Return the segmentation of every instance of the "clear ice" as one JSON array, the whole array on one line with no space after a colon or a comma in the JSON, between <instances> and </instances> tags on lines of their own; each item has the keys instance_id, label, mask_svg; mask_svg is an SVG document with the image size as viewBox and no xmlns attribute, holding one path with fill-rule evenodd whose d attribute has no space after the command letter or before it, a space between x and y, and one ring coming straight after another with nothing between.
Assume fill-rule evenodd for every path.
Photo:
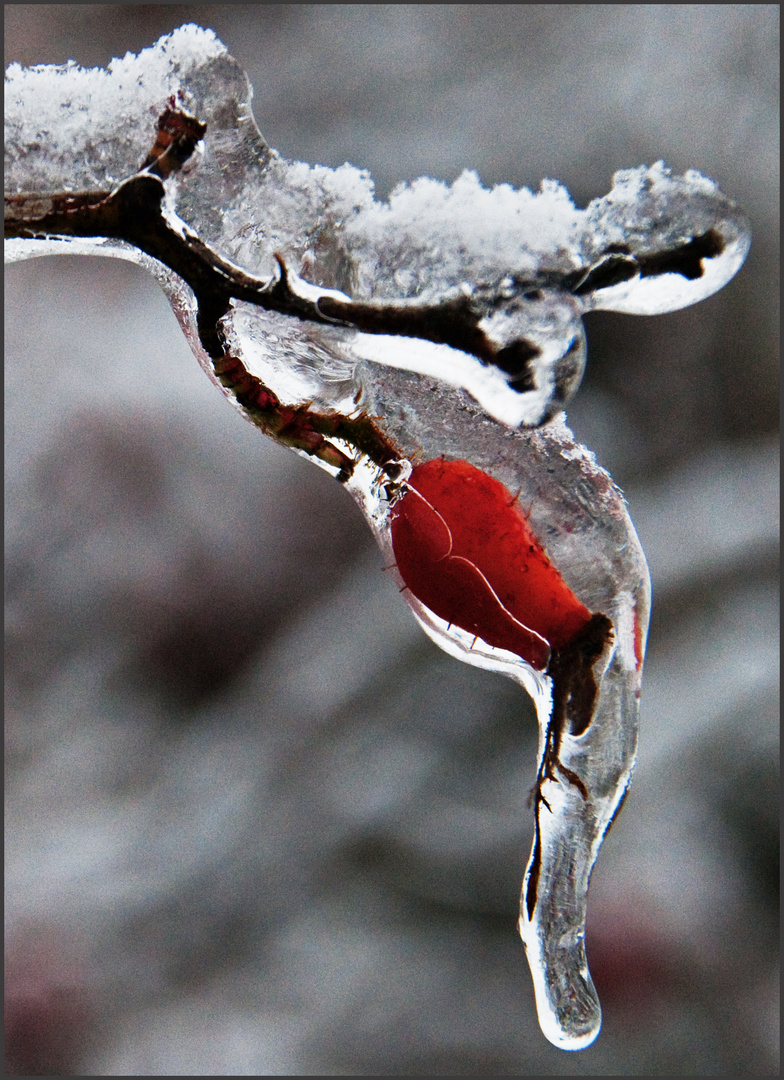
<instances>
[{"instance_id":1,"label":"clear ice","mask_svg":"<svg viewBox=\"0 0 784 1080\"><path fill-rule=\"evenodd\" d=\"M725 284L741 266L750 243L746 217L710 180L693 171L675 177L662 163L615 173L611 192L580 211L560 184L545 180L537 193L503 184L487 191L473 172L464 172L451 186L426 178L396 187L387 203L375 201L370 175L349 165L333 169L284 160L265 143L252 117L248 79L211 31L184 26L140 54L113 61L107 70L11 66L6 73L5 194L44 208L51 193L111 190L136 173L152 146L157 118L170 101L206 124L206 134L183 168L166 177L163 213L173 229L192 232L224 259L256 278L276 280L282 258L295 295L416 307L464 298L482 314L479 328L500 357L497 364L441 341L300 319L236 298L219 326L227 349L283 406L368 423L390 452L381 457L352 441L351 424L315 449L281 427L271 433L342 480L362 509L390 565L394 562L388 519L413 464L439 457L466 459L515 492L551 562L581 603L612 620L612 637L593 668L599 694L585 725L562 725L555 763L547 755L553 732L553 680L548 674L440 619L407 590L403 594L427 634L454 657L515 678L535 699L540 729L534 844L523 885L519 925L532 973L541 1028L553 1044L570 1051L588 1046L599 1032L602 1014L586 961L584 937L589 880L602 840L626 793L635 760L639 698L650 601L647 565L622 495L588 450L574 442L562 409L578 386L586 358L582 313L596 308L642 314L671 311L707 297ZM131 259L150 270L162 284L195 354L210 377L239 408L234 389L223 386L199 333L195 295L174 272L123 239L45 236L6 239L6 262L66 251Z\"/></svg>"}]
</instances>

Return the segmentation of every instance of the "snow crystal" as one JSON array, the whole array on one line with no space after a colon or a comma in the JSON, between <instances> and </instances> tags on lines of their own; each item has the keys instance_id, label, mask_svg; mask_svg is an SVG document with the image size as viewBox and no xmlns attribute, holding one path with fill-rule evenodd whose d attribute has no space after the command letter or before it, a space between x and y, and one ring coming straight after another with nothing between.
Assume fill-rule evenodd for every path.
<instances>
[{"instance_id":1,"label":"snow crystal","mask_svg":"<svg viewBox=\"0 0 784 1080\"><path fill-rule=\"evenodd\" d=\"M517 190L504 183L487 190L475 172L466 169L451 185L425 177L394 188L387 203L376 203L346 227L346 240L364 268L359 284L363 295L377 291L393 295L397 284L395 274L402 270L413 270L409 295L427 295L437 288L466 281L491 280L505 272L534 276L543 269L571 270L578 264L576 241L580 237L582 216L561 184L545 181L538 195L525 188ZM383 253L381 258L369 259L370 252Z\"/></svg>"},{"instance_id":2,"label":"snow crystal","mask_svg":"<svg viewBox=\"0 0 784 1080\"><path fill-rule=\"evenodd\" d=\"M26 69L15 63L7 67L5 79L5 192L76 190L111 187L135 171L151 145L156 120L170 96L186 87L190 76L216 58L226 55L226 49L212 31L190 24L180 28L137 56L129 52L124 58L112 60L107 69L84 69L72 61L60 66L41 65Z\"/></svg>"}]
</instances>

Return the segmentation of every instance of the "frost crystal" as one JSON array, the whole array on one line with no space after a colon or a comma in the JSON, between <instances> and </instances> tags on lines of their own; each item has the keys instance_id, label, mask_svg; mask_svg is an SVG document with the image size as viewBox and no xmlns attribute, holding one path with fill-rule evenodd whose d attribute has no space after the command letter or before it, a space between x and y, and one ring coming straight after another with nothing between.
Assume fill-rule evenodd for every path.
<instances>
[{"instance_id":1,"label":"frost crystal","mask_svg":"<svg viewBox=\"0 0 784 1080\"><path fill-rule=\"evenodd\" d=\"M132 258L161 281L199 362L243 413L269 435L326 468L353 493L389 561L407 565L406 599L426 632L447 652L515 679L534 696L540 723L534 842L523 888L519 926L532 971L542 1029L552 1042L568 1050L588 1046L600 1029L601 1012L585 959L584 937L588 884L598 849L629 785L636 750L638 706L649 609L648 568L620 492L586 449L575 444L561 411L578 388L586 359L582 313L596 308L644 314L674 310L710 295L729 280L745 259L750 235L744 214L696 171L674 177L662 163L616 173L610 193L579 210L561 185L545 180L537 193L501 184L489 191L468 171L450 186L425 178L395 188L388 202L376 202L369 174L347 164L336 170L284 160L266 145L252 118L248 80L212 32L186 25L140 54L113 61L107 71L13 65L6 73L6 260L66 251ZM510 535L528 538L506 556Z\"/></svg>"}]
</instances>

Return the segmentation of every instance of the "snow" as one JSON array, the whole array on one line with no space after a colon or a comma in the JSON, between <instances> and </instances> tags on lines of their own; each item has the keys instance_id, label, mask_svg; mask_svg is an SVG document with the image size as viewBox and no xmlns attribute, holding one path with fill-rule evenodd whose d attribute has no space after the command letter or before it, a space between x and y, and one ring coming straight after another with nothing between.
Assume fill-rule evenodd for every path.
<instances>
[{"instance_id":1,"label":"snow","mask_svg":"<svg viewBox=\"0 0 784 1080\"><path fill-rule=\"evenodd\" d=\"M168 98L187 84L190 76L227 52L213 32L188 23L137 55L112 60L107 69L84 69L72 61L62 66L41 65L26 69L11 63L5 74L5 192L77 190L114 186L130 174L149 149L155 120Z\"/></svg>"}]
</instances>

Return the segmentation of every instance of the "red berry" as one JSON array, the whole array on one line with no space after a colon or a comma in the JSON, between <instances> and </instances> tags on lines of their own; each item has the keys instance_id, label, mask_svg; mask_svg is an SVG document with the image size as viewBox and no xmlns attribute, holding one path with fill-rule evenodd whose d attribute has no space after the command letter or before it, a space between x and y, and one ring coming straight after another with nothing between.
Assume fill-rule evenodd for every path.
<instances>
[{"instance_id":1,"label":"red berry","mask_svg":"<svg viewBox=\"0 0 784 1080\"><path fill-rule=\"evenodd\" d=\"M533 534L524 515L505 486L466 461L437 459L415 467L408 481L408 490L395 505L391 517L391 538L399 572L411 593L437 616L477 636L491 646L509 650L543 671L548 665L551 650L562 650L591 619L591 614L569 589Z\"/></svg>"}]
</instances>

